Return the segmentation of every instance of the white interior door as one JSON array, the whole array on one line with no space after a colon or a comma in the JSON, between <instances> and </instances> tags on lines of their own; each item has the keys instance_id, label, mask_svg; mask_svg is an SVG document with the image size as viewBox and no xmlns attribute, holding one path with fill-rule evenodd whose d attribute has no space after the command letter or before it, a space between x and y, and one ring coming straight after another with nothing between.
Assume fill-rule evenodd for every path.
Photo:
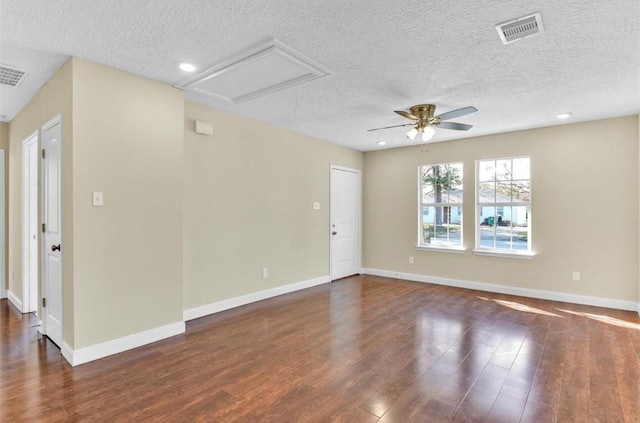
<instances>
[{"instance_id":1,"label":"white interior door","mask_svg":"<svg viewBox=\"0 0 640 423\"><path fill-rule=\"evenodd\" d=\"M332 166L330 187L331 207L330 215L331 225L330 229L331 271L331 279L333 280L360 273L360 230L361 176L358 170L349 169Z\"/></svg>"},{"instance_id":2,"label":"white interior door","mask_svg":"<svg viewBox=\"0 0 640 423\"><path fill-rule=\"evenodd\" d=\"M38 202L39 152L38 133L36 132L24 141L22 145L22 262L22 279L23 283L22 298L22 312L27 313L37 311L38 303L38 277L39 265L38 242L39 200Z\"/></svg>"},{"instance_id":3,"label":"white interior door","mask_svg":"<svg viewBox=\"0 0 640 423\"><path fill-rule=\"evenodd\" d=\"M43 171L43 222L45 226L43 237L43 315L44 333L55 343L60 347L62 340L62 269L61 224L61 126L60 116L42 128L42 145L44 152L42 171Z\"/></svg>"}]
</instances>

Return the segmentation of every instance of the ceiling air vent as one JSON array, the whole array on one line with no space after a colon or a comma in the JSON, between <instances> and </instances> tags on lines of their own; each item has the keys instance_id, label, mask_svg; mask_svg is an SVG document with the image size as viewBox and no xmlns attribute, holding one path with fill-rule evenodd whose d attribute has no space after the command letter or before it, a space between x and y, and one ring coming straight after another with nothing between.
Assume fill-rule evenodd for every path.
<instances>
[{"instance_id":1,"label":"ceiling air vent","mask_svg":"<svg viewBox=\"0 0 640 423\"><path fill-rule=\"evenodd\" d=\"M544 28L542 22L540 13L536 13L496 25L495 27L503 44L508 44L543 32Z\"/></svg>"},{"instance_id":2,"label":"ceiling air vent","mask_svg":"<svg viewBox=\"0 0 640 423\"><path fill-rule=\"evenodd\" d=\"M27 72L8 65L0 64L0 83L11 86L17 86L21 84L24 80L28 74Z\"/></svg>"}]
</instances>

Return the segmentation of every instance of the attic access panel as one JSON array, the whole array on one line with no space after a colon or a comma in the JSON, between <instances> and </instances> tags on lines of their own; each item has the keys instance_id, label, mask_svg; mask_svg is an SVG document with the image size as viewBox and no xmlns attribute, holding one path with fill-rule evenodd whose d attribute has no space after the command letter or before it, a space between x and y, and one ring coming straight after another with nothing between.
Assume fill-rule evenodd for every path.
<instances>
[{"instance_id":1,"label":"attic access panel","mask_svg":"<svg viewBox=\"0 0 640 423\"><path fill-rule=\"evenodd\" d=\"M238 103L313 80L328 75L330 71L287 46L275 40L267 46L259 48L246 55L234 58L210 69L200 74L193 80L185 84L183 88L234 103Z\"/></svg>"}]
</instances>

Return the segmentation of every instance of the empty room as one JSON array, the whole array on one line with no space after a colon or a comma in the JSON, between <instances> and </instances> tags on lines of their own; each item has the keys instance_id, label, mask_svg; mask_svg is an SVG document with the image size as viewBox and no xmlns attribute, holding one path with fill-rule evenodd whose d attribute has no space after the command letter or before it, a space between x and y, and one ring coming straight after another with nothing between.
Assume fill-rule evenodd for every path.
<instances>
[{"instance_id":1,"label":"empty room","mask_svg":"<svg viewBox=\"0 0 640 423\"><path fill-rule=\"evenodd\" d=\"M0 5L0 257L0 422L640 422L640 3L634 0L445 2L181 0L87 1L1 0Z\"/></svg>"}]
</instances>

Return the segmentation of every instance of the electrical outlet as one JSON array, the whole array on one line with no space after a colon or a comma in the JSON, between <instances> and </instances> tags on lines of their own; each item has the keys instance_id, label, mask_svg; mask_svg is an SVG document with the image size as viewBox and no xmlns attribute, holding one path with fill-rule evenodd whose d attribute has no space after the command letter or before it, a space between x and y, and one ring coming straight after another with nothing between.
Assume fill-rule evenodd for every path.
<instances>
[{"instance_id":1,"label":"electrical outlet","mask_svg":"<svg viewBox=\"0 0 640 423\"><path fill-rule=\"evenodd\" d=\"M410 256L409 259L409 264L414 264L414 257Z\"/></svg>"},{"instance_id":2,"label":"electrical outlet","mask_svg":"<svg viewBox=\"0 0 640 423\"><path fill-rule=\"evenodd\" d=\"M267 278L268 276L268 268L264 267L262 270L262 276L263 278Z\"/></svg>"},{"instance_id":3,"label":"electrical outlet","mask_svg":"<svg viewBox=\"0 0 640 423\"><path fill-rule=\"evenodd\" d=\"M102 207L104 204L103 196L103 192L93 192L92 199L92 203L94 207Z\"/></svg>"},{"instance_id":4,"label":"electrical outlet","mask_svg":"<svg viewBox=\"0 0 640 423\"><path fill-rule=\"evenodd\" d=\"M580 280L580 272L576 271L573 271L572 274L572 281L577 282L581 281Z\"/></svg>"}]
</instances>

